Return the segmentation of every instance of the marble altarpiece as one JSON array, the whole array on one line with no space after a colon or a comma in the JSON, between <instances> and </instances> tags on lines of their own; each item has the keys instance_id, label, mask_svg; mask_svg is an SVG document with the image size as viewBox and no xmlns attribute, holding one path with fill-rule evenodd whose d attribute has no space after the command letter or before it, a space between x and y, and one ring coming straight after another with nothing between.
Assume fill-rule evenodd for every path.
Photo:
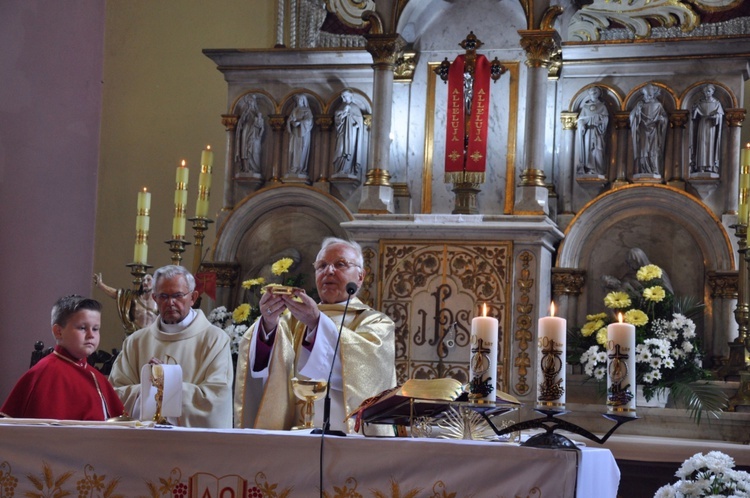
<instances>
[{"instance_id":1,"label":"marble altarpiece","mask_svg":"<svg viewBox=\"0 0 750 498\"><path fill-rule=\"evenodd\" d=\"M218 217L216 242L206 266L220 274L216 304L235 306L242 298L239 281L254 276L283 251L296 251L299 270L309 269L321 238L328 235L352 237L364 246L368 276L359 297L392 316L398 325L397 363L399 379L450 375L465 380L468 370L467 329L479 303L486 301L500 322L501 344L497 366L500 388L531 402L535 392L535 339L537 318L547 315L552 298L571 327L579 326L601 300L600 276L621 271L629 248L640 247L673 277L675 287L706 302L708 311L699 325L710 360L718 364L728 355L728 343L736 338L737 239L731 226L736 222L740 138L745 65L740 41L750 36L750 23L726 0L724 10L737 19L713 22L706 7L703 22L675 6L671 16L700 33L714 26L714 40L671 35L662 11L647 9L615 16L601 0L586 6L480 0L465 4L435 0L372 5L376 14L357 12L352 1L333 2L323 17L349 16L349 28L333 34L315 26L289 24L295 14L281 1L275 50L205 49L228 83L227 110L217 110L227 131L224 206ZM508 69L491 87L487 173L470 212L456 212L457 195L443 177L447 88L433 70L445 59L452 60L463 51L458 45L471 29L484 44L479 51ZM250 135L239 128L252 99L263 130L256 142L255 158L239 149ZM356 130L345 143L357 155L344 174L337 170L344 141L340 123L345 109L353 113ZM300 162L291 128L301 95L306 101L305 160ZM644 18L657 26L645 35L640 32ZM639 128L650 121L658 123L651 131Z\"/></svg>"}]
</instances>

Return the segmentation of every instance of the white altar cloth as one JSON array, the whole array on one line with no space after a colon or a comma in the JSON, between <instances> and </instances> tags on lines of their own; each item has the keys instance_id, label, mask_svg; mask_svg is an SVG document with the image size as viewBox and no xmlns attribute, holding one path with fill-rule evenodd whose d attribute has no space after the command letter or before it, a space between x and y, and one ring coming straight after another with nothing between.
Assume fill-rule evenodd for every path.
<instances>
[{"instance_id":1,"label":"white altar cloth","mask_svg":"<svg viewBox=\"0 0 750 498\"><path fill-rule=\"evenodd\" d=\"M15 496L24 496L27 492L52 493L54 485L76 497L82 488L96 491L92 496L120 495L126 497L149 496L171 497L230 498L271 496L310 497L320 496L320 436L297 432L242 430L209 430L161 427L44 425L3 424L0 419L0 481L11 476L16 479ZM328 497L373 496L405 496L412 492L418 497L468 496L481 497L540 496L544 497L615 498L620 472L610 451L602 448L583 447L580 451L527 448L508 443L429 439L344 437L326 436L324 443L323 487Z\"/></svg>"}]
</instances>

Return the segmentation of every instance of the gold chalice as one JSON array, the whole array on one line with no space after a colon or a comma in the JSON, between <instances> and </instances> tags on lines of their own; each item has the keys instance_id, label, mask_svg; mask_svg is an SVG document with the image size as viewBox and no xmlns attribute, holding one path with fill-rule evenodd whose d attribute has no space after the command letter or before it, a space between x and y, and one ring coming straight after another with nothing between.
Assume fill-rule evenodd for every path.
<instances>
[{"instance_id":1,"label":"gold chalice","mask_svg":"<svg viewBox=\"0 0 750 498\"><path fill-rule=\"evenodd\" d=\"M302 409L303 417L303 425L293 427L292 430L305 429L310 429L314 428L313 420L314 414L314 402L325 395L327 385L327 381L323 380L305 379L299 379L295 376L291 381L294 394L305 403Z\"/></svg>"}]
</instances>

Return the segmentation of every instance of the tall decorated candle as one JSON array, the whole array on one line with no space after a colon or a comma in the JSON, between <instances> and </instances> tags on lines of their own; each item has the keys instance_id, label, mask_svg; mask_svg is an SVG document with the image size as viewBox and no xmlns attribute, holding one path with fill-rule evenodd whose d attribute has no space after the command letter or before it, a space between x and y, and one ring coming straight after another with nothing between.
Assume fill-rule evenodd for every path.
<instances>
[{"instance_id":1,"label":"tall decorated candle","mask_svg":"<svg viewBox=\"0 0 750 498\"><path fill-rule=\"evenodd\" d=\"M537 396L537 407L551 409L561 409L565 407L566 399L566 374L565 370L566 348L566 319L554 316L555 311L554 302L550 308L550 316L540 318L538 324L538 348L537 355L538 359L537 380L538 385Z\"/></svg>"},{"instance_id":2,"label":"tall decorated candle","mask_svg":"<svg viewBox=\"0 0 750 498\"><path fill-rule=\"evenodd\" d=\"M201 168L199 178L198 196L196 204L195 215L196 218L205 218L208 216L209 206L209 200L211 184L211 178L214 152L211 149L210 144L202 151L201 158Z\"/></svg>"},{"instance_id":3,"label":"tall decorated candle","mask_svg":"<svg viewBox=\"0 0 750 498\"><path fill-rule=\"evenodd\" d=\"M740 166L739 199L738 202L738 223L747 225L749 217L750 211L749 197L750 193L750 143L748 143L741 149Z\"/></svg>"},{"instance_id":4,"label":"tall decorated candle","mask_svg":"<svg viewBox=\"0 0 750 498\"><path fill-rule=\"evenodd\" d=\"M636 334L634 325L623 322L622 314L620 312L618 321L607 326L607 404L608 412L614 414L635 416L636 408L635 394L636 382Z\"/></svg>"},{"instance_id":5,"label":"tall decorated candle","mask_svg":"<svg viewBox=\"0 0 750 498\"><path fill-rule=\"evenodd\" d=\"M138 192L137 200L136 232L133 263L147 265L148 243L148 236L150 220L150 214L151 194L145 187L142 191Z\"/></svg>"},{"instance_id":6,"label":"tall decorated candle","mask_svg":"<svg viewBox=\"0 0 750 498\"><path fill-rule=\"evenodd\" d=\"M470 392L469 397L471 401L480 402L494 402L496 398L498 341L498 319L487 316L487 307L486 303L482 306L483 312L481 317L472 318L470 341L471 354L470 359Z\"/></svg>"},{"instance_id":7,"label":"tall decorated candle","mask_svg":"<svg viewBox=\"0 0 750 498\"><path fill-rule=\"evenodd\" d=\"M182 160L176 171L175 208L172 233L174 239L183 239L185 235L186 218L187 188L189 176L189 170L186 166L186 161Z\"/></svg>"}]
</instances>

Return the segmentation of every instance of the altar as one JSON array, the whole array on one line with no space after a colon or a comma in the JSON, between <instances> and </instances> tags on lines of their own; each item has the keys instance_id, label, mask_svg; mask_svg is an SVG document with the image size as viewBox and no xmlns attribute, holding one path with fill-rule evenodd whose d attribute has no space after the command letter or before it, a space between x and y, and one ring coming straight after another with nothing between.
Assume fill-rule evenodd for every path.
<instances>
[{"instance_id":1,"label":"altar","mask_svg":"<svg viewBox=\"0 0 750 498\"><path fill-rule=\"evenodd\" d=\"M139 427L123 425L29 425L17 422L0 424L0 482L5 496L26 496L30 493L65 493L82 496L227 497L398 496L500 496L527 496L595 498L615 498L621 473L609 449L582 446L577 450L557 450L522 447L512 443L406 438L327 437L300 432L189 429L173 427ZM324 494L320 493L322 460Z\"/></svg>"}]
</instances>

